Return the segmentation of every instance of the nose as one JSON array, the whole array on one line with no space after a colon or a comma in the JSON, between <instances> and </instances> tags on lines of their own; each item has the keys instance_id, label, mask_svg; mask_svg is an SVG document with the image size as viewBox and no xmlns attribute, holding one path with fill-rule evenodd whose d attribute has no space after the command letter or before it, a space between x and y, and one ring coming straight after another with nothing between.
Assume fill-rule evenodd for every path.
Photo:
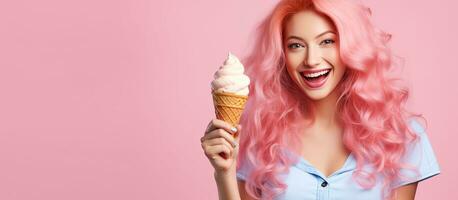
<instances>
[{"instance_id":1,"label":"nose","mask_svg":"<svg viewBox=\"0 0 458 200\"><path fill-rule=\"evenodd\" d=\"M321 55L319 51L319 50L314 49L313 47L310 47L307 49L306 58L304 59L305 63L303 63L307 66L312 67L314 67L320 64L321 60Z\"/></svg>"}]
</instances>

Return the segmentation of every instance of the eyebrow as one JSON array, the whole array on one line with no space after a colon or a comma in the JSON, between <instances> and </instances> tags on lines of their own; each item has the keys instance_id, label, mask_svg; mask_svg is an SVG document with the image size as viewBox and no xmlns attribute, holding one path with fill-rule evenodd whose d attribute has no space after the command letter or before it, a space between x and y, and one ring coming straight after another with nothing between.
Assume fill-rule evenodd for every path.
<instances>
[{"instance_id":1,"label":"eyebrow","mask_svg":"<svg viewBox=\"0 0 458 200\"><path fill-rule=\"evenodd\" d=\"M337 34L333 31L330 30L326 31L316 36L315 39L327 33L330 33ZM296 36L292 35L294 36L289 36L287 39L287 40L292 39L296 39L304 41L301 37Z\"/></svg>"}]
</instances>

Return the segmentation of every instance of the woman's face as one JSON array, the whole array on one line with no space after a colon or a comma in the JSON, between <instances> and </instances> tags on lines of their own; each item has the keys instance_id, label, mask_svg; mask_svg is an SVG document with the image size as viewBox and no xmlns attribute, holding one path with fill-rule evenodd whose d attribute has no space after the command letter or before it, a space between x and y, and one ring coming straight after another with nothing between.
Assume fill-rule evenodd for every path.
<instances>
[{"instance_id":1,"label":"woman's face","mask_svg":"<svg viewBox=\"0 0 458 200\"><path fill-rule=\"evenodd\" d=\"M285 24L283 43L285 51L287 71L291 77L309 98L316 101L326 98L334 89L342 78L346 69L345 65L340 58L339 49L338 33L331 20L325 16L311 9L307 9L293 15Z\"/></svg>"}]
</instances>

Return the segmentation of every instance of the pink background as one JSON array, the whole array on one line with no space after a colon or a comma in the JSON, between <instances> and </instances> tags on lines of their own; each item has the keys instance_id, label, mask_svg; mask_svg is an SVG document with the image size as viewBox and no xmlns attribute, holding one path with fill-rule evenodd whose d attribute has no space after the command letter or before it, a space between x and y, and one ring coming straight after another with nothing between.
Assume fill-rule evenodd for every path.
<instances>
[{"instance_id":1,"label":"pink background","mask_svg":"<svg viewBox=\"0 0 458 200\"><path fill-rule=\"evenodd\" d=\"M222 62L229 50L241 57L246 52L250 35L255 25L277 1L217 1L211 0L181 1L172 0L152 1L122 1L116 0L68 1L50 0L34 1L17 0L0 2L0 199L11 200L109 199L113 200L138 199L217 199L217 192L213 177L213 169L203 153L199 141L209 120L214 117L209 85L214 71ZM404 76L413 89L409 105L414 110L424 114L429 121L428 133L440 163L442 174L419 184L417 199L424 200L439 196L448 199L458 199L458 192L453 185L458 176L457 146L458 92L458 68L456 61L458 5L454 0L443 0L437 5L429 1L365 0L372 8L375 22L383 29L393 34L392 47L407 60Z\"/></svg>"}]
</instances>

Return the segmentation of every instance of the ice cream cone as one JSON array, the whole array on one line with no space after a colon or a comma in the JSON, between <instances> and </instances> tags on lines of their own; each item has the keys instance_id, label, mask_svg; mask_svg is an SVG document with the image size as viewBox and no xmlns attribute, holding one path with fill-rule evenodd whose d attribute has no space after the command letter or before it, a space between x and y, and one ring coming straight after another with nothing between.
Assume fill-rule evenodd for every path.
<instances>
[{"instance_id":1,"label":"ice cream cone","mask_svg":"<svg viewBox=\"0 0 458 200\"><path fill-rule=\"evenodd\" d=\"M230 124L234 127L238 125L249 94L249 88L250 80L248 76L244 74L244 66L236 56L229 52L228 56L221 67L215 72L213 81L211 83L212 93L216 117ZM233 136L237 138L239 133L237 131Z\"/></svg>"},{"instance_id":2,"label":"ice cream cone","mask_svg":"<svg viewBox=\"0 0 458 200\"><path fill-rule=\"evenodd\" d=\"M214 92L212 93L214 105L216 117L221 120L225 121L229 123L235 127L239 124L240 118L248 98L248 96L222 92ZM234 137L238 137L238 132L236 136L235 134Z\"/></svg>"}]
</instances>

